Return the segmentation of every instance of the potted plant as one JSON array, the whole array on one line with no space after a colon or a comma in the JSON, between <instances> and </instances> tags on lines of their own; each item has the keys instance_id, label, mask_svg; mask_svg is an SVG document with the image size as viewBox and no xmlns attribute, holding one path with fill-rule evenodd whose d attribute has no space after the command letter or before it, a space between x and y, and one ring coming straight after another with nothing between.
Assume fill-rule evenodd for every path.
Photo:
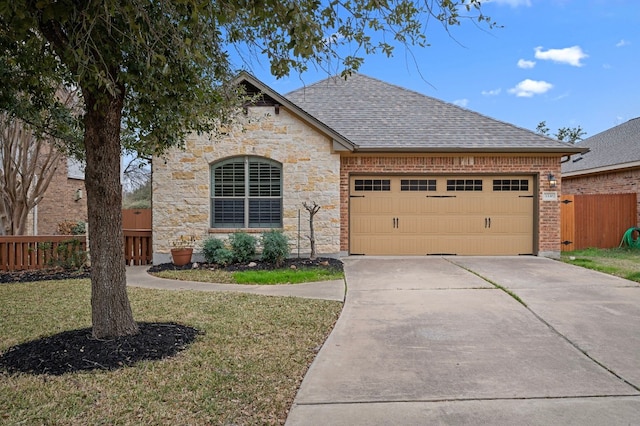
<instances>
[{"instance_id":1,"label":"potted plant","mask_svg":"<svg viewBox=\"0 0 640 426\"><path fill-rule=\"evenodd\" d=\"M183 266L191 262L194 247L196 239L195 236L186 236L182 235L176 240L172 242L171 254L172 258L172 263L177 266Z\"/></svg>"}]
</instances>

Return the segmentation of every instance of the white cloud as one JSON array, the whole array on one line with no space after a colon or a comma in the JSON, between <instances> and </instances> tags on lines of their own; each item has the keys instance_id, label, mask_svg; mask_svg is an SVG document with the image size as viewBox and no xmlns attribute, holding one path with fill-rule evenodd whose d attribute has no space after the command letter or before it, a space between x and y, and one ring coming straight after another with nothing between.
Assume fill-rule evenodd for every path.
<instances>
[{"instance_id":1,"label":"white cloud","mask_svg":"<svg viewBox=\"0 0 640 426\"><path fill-rule=\"evenodd\" d=\"M588 55L582 51L581 46L573 46L568 48L558 49L550 49L543 52L542 47L535 47L535 58L542 60L549 60L560 63L563 63L578 67L582 66L581 60L588 57Z\"/></svg>"},{"instance_id":2,"label":"white cloud","mask_svg":"<svg viewBox=\"0 0 640 426\"><path fill-rule=\"evenodd\" d=\"M626 46L632 44L629 41L622 39L614 46L618 47L621 47Z\"/></svg>"},{"instance_id":3,"label":"white cloud","mask_svg":"<svg viewBox=\"0 0 640 426\"><path fill-rule=\"evenodd\" d=\"M454 104L461 107L465 107L468 105L469 101L469 100L465 98L466 99L461 99L453 101L453 105Z\"/></svg>"},{"instance_id":4,"label":"white cloud","mask_svg":"<svg viewBox=\"0 0 640 426\"><path fill-rule=\"evenodd\" d=\"M513 88L509 89L509 93L515 94L518 97L531 97L535 95L543 94L550 90L553 86L552 84L544 81L537 81L529 79L525 79L519 83Z\"/></svg>"},{"instance_id":5,"label":"white cloud","mask_svg":"<svg viewBox=\"0 0 640 426\"><path fill-rule=\"evenodd\" d=\"M535 67L536 63L535 61L531 61L523 59L520 59L517 64L518 67L524 69L530 69Z\"/></svg>"},{"instance_id":6,"label":"white cloud","mask_svg":"<svg viewBox=\"0 0 640 426\"><path fill-rule=\"evenodd\" d=\"M496 96L500 94L501 92L501 88L497 88L499 89L487 90L483 90L481 93L482 95L487 96Z\"/></svg>"}]
</instances>

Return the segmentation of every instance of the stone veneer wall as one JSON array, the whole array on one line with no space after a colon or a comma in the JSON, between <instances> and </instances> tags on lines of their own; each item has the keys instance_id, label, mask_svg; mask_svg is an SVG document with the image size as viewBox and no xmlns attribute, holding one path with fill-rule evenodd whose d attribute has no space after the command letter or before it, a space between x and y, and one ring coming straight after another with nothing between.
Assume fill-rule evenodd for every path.
<instances>
[{"instance_id":1,"label":"stone veneer wall","mask_svg":"<svg viewBox=\"0 0 640 426\"><path fill-rule=\"evenodd\" d=\"M559 195L561 191L560 183L553 189L549 188L548 177L549 173L554 174L560 182L560 157L544 157L497 155L476 155L472 156L423 154L405 155L385 155L347 154L342 156L340 189L341 211L341 251L349 251L349 223L348 219L349 201L349 179L351 174L374 174L379 173L392 174L405 173L418 174L422 173L437 174L498 174L502 173L535 175L539 177L538 196L538 255L551 257L560 257L560 196L556 202L542 201L542 191L556 191Z\"/></svg>"},{"instance_id":2,"label":"stone veneer wall","mask_svg":"<svg viewBox=\"0 0 640 426\"><path fill-rule=\"evenodd\" d=\"M55 173L45 193L43 198L37 206L37 233L40 235L55 235L57 232L58 224L62 222L71 221L81 221L88 222L86 195L84 181L79 179L74 179L68 178L67 158L63 156L60 160ZM76 200L76 194L77 190L81 190L82 194L82 198ZM32 228L29 231L31 234Z\"/></svg>"},{"instance_id":3,"label":"stone veneer wall","mask_svg":"<svg viewBox=\"0 0 640 426\"><path fill-rule=\"evenodd\" d=\"M164 156L153 160L153 243L154 263L170 262L171 242L183 235L195 235L201 240L210 236L227 237L230 229L210 229L210 164L229 157L248 155L268 158L282 163L283 195L283 229L290 242L291 254L296 255L300 246L301 254L307 255L309 251L308 232L309 227L307 211L302 207L302 202L317 202L322 208L315 217L316 247L318 254L338 254L340 247L340 157L332 151L332 140L300 120L282 106L276 115L274 107L250 107L246 116L239 115L238 124L231 129L226 136L213 139L206 135L193 135L187 139L185 150L173 149ZM300 245L298 247L298 211L300 211ZM262 233L265 229L242 229L250 233Z\"/></svg>"},{"instance_id":4,"label":"stone veneer wall","mask_svg":"<svg viewBox=\"0 0 640 426\"><path fill-rule=\"evenodd\" d=\"M615 194L636 193L638 201L638 210L637 224L640 224L640 169L628 169L630 170L615 171L606 173L582 176L573 176L563 178L563 193L569 195L580 195L584 194L588 195L599 194Z\"/></svg>"}]
</instances>

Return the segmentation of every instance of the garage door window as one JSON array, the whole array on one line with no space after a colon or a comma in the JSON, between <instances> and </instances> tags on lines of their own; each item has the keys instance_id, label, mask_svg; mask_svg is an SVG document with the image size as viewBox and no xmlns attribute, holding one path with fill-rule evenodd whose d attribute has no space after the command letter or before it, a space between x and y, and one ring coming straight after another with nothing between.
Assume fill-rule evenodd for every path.
<instances>
[{"instance_id":1,"label":"garage door window","mask_svg":"<svg viewBox=\"0 0 640 426\"><path fill-rule=\"evenodd\" d=\"M447 182L447 191L482 191L483 183L482 179L448 179Z\"/></svg>"},{"instance_id":2,"label":"garage door window","mask_svg":"<svg viewBox=\"0 0 640 426\"><path fill-rule=\"evenodd\" d=\"M401 179L401 191L436 191L436 179Z\"/></svg>"},{"instance_id":3,"label":"garage door window","mask_svg":"<svg viewBox=\"0 0 640 426\"><path fill-rule=\"evenodd\" d=\"M354 191L390 191L390 179L356 179L354 182Z\"/></svg>"},{"instance_id":4,"label":"garage door window","mask_svg":"<svg viewBox=\"0 0 640 426\"><path fill-rule=\"evenodd\" d=\"M219 228L277 228L282 226L282 166L273 160L257 157L238 157L215 163L211 166L211 226Z\"/></svg>"},{"instance_id":5,"label":"garage door window","mask_svg":"<svg viewBox=\"0 0 640 426\"><path fill-rule=\"evenodd\" d=\"M498 179L493 181L493 191L529 191L529 179Z\"/></svg>"}]
</instances>

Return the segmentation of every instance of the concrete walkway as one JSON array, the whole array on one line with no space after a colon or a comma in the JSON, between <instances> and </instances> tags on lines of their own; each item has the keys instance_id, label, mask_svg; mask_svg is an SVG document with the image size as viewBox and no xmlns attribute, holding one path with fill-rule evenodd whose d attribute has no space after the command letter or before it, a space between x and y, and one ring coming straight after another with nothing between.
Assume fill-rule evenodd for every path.
<instances>
[{"instance_id":1,"label":"concrete walkway","mask_svg":"<svg viewBox=\"0 0 640 426\"><path fill-rule=\"evenodd\" d=\"M186 281L181 281L158 278L147 273L148 266L128 266L126 270L128 286L168 290L224 291L233 292L239 292L273 296L289 296L316 299L343 301L345 296L345 283L341 280L328 281L289 285L254 285L220 284Z\"/></svg>"},{"instance_id":2,"label":"concrete walkway","mask_svg":"<svg viewBox=\"0 0 640 426\"><path fill-rule=\"evenodd\" d=\"M348 290L343 311L334 329L305 377L287 420L287 425L421 425L430 424L555 425L624 425L640 423L640 286L632 282L539 257L466 257L376 258L344 258ZM505 288L520 298L525 306L497 286Z\"/></svg>"}]
</instances>

